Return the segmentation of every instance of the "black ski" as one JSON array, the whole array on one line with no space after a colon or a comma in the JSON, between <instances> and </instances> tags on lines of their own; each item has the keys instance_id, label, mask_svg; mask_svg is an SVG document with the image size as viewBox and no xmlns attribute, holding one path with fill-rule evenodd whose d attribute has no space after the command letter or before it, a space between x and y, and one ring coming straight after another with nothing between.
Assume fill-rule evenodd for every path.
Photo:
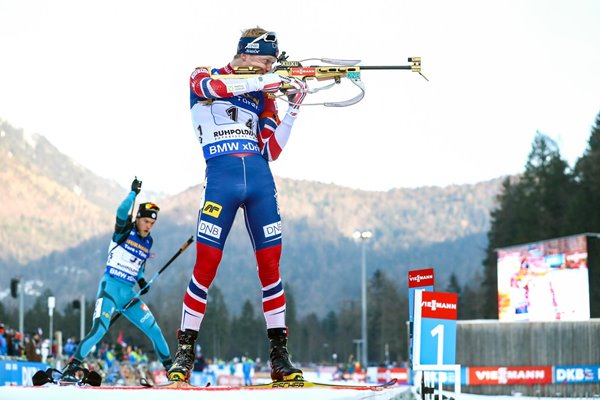
<instances>
[{"instance_id":1,"label":"black ski","mask_svg":"<svg viewBox=\"0 0 600 400\"><path fill-rule=\"evenodd\" d=\"M367 384L363 385L351 384L323 383L315 382L304 380L280 381L276 381L264 384L261 384L244 386L244 388L271 388L276 389L299 388L328 388L349 389L378 390L395 385L397 381L395 378L387 382L380 384Z\"/></svg>"},{"instance_id":2,"label":"black ski","mask_svg":"<svg viewBox=\"0 0 600 400\"><path fill-rule=\"evenodd\" d=\"M141 386L148 388L191 388L189 387L196 388L204 388L210 386L210 382L204 387L200 386L196 386L184 381L168 381L164 383L155 384L150 382L145 378L140 378L139 382Z\"/></svg>"},{"instance_id":3,"label":"black ski","mask_svg":"<svg viewBox=\"0 0 600 400\"><path fill-rule=\"evenodd\" d=\"M53 368L49 368L46 370L38 370L32 377L32 382L34 386L42 386L46 384L50 384L64 386L68 385L83 386L101 386L102 376L95 371L91 371L86 368L80 368L77 370L82 372L82 377L75 381L70 381L62 380L62 372ZM61 376L56 379L55 374Z\"/></svg>"},{"instance_id":4,"label":"black ski","mask_svg":"<svg viewBox=\"0 0 600 400\"><path fill-rule=\"evenodd\" d=\"M385 388L394 386L397 382L397 379L393 379L384 383L371 385L367 384L363 385L358 385L354 384L350 385L326 383L320 383L303 380L285 381L276 381L264 384L241 386L238 388L247 389L280 389L303 388L325 388L348 389L375 390L381 390ZM204 388L202 387L196 386L184 381L171 381L161 384L153 384L144 379L140 379L140 383L143 387L150 388Z\"/></svg>"}]
</instances>

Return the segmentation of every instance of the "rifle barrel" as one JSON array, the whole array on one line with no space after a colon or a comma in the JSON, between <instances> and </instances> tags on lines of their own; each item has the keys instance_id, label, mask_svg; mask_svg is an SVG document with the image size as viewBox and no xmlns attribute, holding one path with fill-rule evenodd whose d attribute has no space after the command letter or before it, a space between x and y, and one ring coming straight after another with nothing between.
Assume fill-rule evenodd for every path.
<instances>
[{"instance_id":1,"label":"rifle barrel","mask_svg":"<svg viewBox=\"0 0 600 400\"><path fill-rule=\"evenodd\" d=\"M400 66L362 66L358 65L358 67L362 70L409 70L413 68L413 66L406 65Z\"/></svg>"}]
</instances>

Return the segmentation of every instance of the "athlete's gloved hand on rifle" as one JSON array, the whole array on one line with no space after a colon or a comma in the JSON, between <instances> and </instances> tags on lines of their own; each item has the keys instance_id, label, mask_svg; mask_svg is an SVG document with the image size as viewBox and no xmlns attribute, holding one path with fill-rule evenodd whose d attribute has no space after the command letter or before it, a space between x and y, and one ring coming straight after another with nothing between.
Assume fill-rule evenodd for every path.
<instances>
[{"instance_id":1,"label":"athlete's gloved hand on rifle","mask_svg":"<svg viewBox=\"0 0 600 400\"><path fill-rule=\"evenodd\" d=\"M300 106L306 96L308 87L305 81L297 78L291 77L289 80L288 85L294 88L286 91L287 99L288 97L289 107L287 111L287 114L294 118L296 117L299 111Z\"/></svg>"},{"instance_id":2,"label":"athlete's gloved hand on rifle","mask_svg":"<svg viewBox=\"0 0 600 400\"><path fill-rule=\"evenodd\" d=\"M278 91L284 83L288 83L288 79L284 77L277 74L271 73L266 74L262 75L248 79L248 85L251 91L261 91L269 93L273 93Z\"/></svg>"},{"instance_id":3,"label":"athlete's gloved hand on rifle","mask_svg":"<svg viewBox=\"0 0 600 400\"><path fill-rule=\"evenodd\" d=\"M141 291L140 295L144 295L145 294L149 291L150 287L151 286L147 286L147 283L145 279L144 278L140 278L137 282L139 286L142 291Z\"/></svg>"},{"instance_id":4,"label":"athlete's gloved hand on rifle","mask_svg":"<svg viewBox=\"0 0 600 400\"><path fill-rule=\"evenodd\" d=\"M138 180L137 177L132 181L131 187L131 191L135 192L136 194L136 195L140 193L142 185L142 181Z\"/></svg>"}]
</instances>

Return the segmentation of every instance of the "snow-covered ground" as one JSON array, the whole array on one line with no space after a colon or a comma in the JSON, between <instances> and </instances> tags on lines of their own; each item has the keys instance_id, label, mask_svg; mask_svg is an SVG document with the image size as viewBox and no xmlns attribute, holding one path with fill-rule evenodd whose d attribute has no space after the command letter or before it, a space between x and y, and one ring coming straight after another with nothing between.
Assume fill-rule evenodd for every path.
<instances>
[{"instance_id":1,"label":"snow-covered ground","mask_svg":"<svg viewBox=\"0 0 600 400\"><path fill-rule=\"evenodd\" d=\"M360 400L364 399L375 400L420 400L421 396L413 388L405 385L382 388L375 390L367 388L307 388L263 389L239 387L221 387L217 386L180 389L153 388L117 386L81 387L48 385L43 387L21 386L0 386L0 400L106 400L107 398L117 400L123 399L132 400L237 400L321 400ZM444 397L453 398L457 400L542 400L538 397L514 396L491 396L467 394L463 393L456 395L450 392L444 392ZM309 373L308 379L316 382L341 384ZM555 397L551 400L559 400Z\"/></svg>"},{"instance_id":2,"label":"snow-covered ground","mask_svg":"<svg viewBox=\"0 0 600 400\"><path fill-rule=\"evenodd\" d=\"M141 387L113 387L105 386L97 388L89 387L60 387L56 386L38 387L5 386L0 388L0 400L103 400L109 399L146 400L273 400L360 400L364 399L375 400L417 400L421 398L407 386L387 388L376 391L365 389L312 388L306 389L258 389L214 387L186 389L145 388ZM519 396L490 396L467 394L457 395L456 400L541 400L544 398ZM452 393L444 392L445 396L453 397Z\"/></svg>"},{"instance_id":3,"label":"snow-covered ground","mask_svg":"<svg viewBox=\"0 0 600 400\"><path fill-rule=\"evenodd\" d=\"M131 387L65 387L54 386L42 387L31 387L5 386L0 388L0 400L82 400L105 400L109 398L116 399L139 400L249 400L257 399L264 400L305 400L309 399L350 400L368 399L377 400L398 400L411 397L408 387L396 387L379 390L359 389L318 388L300 389L260 389L211 387L205 388L177 389Z\"/></svg>"}]
</instances>

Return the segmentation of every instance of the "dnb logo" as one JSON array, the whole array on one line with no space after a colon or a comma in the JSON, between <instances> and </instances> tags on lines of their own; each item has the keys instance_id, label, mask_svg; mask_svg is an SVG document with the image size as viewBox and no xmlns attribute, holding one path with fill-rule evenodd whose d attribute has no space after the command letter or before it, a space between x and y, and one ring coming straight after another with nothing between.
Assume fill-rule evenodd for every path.
<instances>
[{"instance_id":1,"label":"dnb logo","mask_svg":"<svg viewBox=\"0 0 600 400\"><path fill-rule=\"evenodd\" d=\"M275 236L280 235L281 235L282 228L281 225L281 221L277 222L263 226L263 231L266 239L267 238Z\"/></svg>"},{"instance_id":2,"label":"dnb logo","mask_svg":"<svg viewBox=\"0 0 600 400\"><path fill-rule=\"evenodd\" d=\"M208 201L206 201L204 207L202 211L203 214L206 214L215 218L219 218L220 213L222 209L222 206L216 203Z\"/></svg>"}]
</instances>

